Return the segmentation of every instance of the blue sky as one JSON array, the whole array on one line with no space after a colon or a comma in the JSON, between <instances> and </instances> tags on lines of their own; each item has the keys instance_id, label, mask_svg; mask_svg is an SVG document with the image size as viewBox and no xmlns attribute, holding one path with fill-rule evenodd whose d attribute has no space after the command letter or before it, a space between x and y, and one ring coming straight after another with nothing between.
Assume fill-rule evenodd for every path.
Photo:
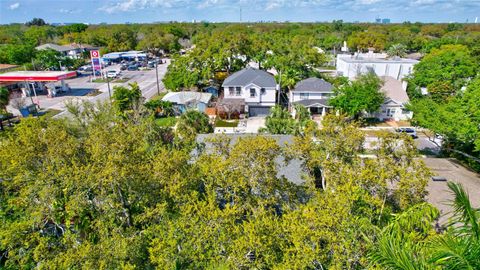
<instances>
[{"instance_id":1,"label":"blue sky","mask_svg":"<svg viewBox=\"0 0 480 270\"><path fill-rule=\"evenodd\" d=\"M480 0L0 0L0 23L25 22L34 17L40 17L51 23L59 22L108 23L175 21L205 20L215 22L240 20L240 9L242 9L242 21L330 21L336 19L342 19L346 21L374 21L376 17L391 18L392 22L414 21L431 22L473 22L476 17L480 17Z\"/></svg>"}]
</instances>

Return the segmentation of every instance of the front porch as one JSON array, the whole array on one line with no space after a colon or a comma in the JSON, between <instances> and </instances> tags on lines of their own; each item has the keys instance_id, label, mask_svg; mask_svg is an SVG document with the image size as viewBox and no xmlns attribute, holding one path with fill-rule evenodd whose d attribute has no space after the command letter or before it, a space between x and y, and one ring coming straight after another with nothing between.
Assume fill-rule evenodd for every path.
<instances>
[{"instance_id":1,"label":"front porch","mask_svg":"<svg viewBox=\"0 0 480 270\"><path fill-rule=\"evenodd\" d=\"M324 116L332 110L333 108L327 104L327 100L321 99L323 100L303 100L292 103L294 104L298 104L302 105L309 110L312 117ZM294 118L296 113L295 110L295 106L292 106L292 114Z\"/></svg>"}]
</instances>

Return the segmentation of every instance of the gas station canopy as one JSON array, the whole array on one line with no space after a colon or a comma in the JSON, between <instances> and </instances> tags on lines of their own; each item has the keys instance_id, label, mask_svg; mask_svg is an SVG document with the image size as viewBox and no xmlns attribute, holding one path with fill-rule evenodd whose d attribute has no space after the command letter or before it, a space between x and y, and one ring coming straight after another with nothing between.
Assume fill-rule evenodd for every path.
<instances>
[{"instance_id":1,"label":"gas station canopy","mask_svg":"<svg viewBox=\"0 0 480 270\"><path fill-rule=\"evenodd\" d=\"M49 82L60 81L69 78L76 77L76 71L15 71L13 72L9 72L0 74L0 82L22 82L26 81L45 82Z\"/></svg>"}]
</instances>

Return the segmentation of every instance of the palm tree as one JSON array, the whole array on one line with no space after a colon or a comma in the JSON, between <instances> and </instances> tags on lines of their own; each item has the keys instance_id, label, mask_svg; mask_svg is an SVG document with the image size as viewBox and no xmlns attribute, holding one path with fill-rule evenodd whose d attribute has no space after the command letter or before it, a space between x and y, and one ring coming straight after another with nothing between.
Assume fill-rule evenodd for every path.
<instances>
[{"instance_id":1,"label":"palm tree","mask_svg":"<svg viewBox=\"0 0 480 270\"><path fill-rule=\"evenodd\" d=\"M427 243L427 237L432 231L432 222L439 216L439 211L434 207L427 203L423 203L414 206L402 213L396 216L392 222L381 230L378 236L376 243L372 243L375 247L369 256L372 268L379 267L382 269L403 269L407 270L424 269L434 269L428 261L424 250Z\"/></svg>"},{"instance_id":2,"label":"palm tree","mask_svg":"<svg viewBox=\"0 0 480 270\"><path fill-rule=\"evenodd\" d=\"M448 186L455 197L452 203L453 209L453 216L446 231L435 236L432 224L438 215L438 210L426 203L415 206L396 217L393 222L381 230L376 243L372 242L375 248L371 251L369 258L373 267L385 269L480 269L480 209L473 207L466 192L460 184L449 182Z\"/></svg>"},{"instance_id":3,"label":"palm tree","mask_svg":"<svg viewBox=\"0 0 480 270\"><path fill-rule=\"evenodd\" d=\"M387 55L390 57L405 57L406 55L406 49L405 45L401 44L395 44L391 46L390 47L387 51Z\"/></svg>"},{"instance_id":4,"label":"palm tree","mask_svg":"<svg viewBox=\"0 0 480 270\"><path fill-rule=\"evenodd\" d=\"M452 203L453 211L453 216L446 233L436 238L432 242L432 251L431 261L436 265L442 266L442 269L480 269L480 209L472 207L469 197L467 193L460 184L449 182L448 186L455 197Z\"/></svg>"}]
</instances>

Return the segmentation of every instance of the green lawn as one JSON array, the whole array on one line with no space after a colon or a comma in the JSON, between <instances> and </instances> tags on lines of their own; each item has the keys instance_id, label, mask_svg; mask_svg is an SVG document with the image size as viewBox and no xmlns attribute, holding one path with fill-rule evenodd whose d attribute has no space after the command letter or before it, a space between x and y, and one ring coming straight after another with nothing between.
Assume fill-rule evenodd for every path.
<instances>
[{"instance_id":1,"label":"green lawn","mask_svg":"<svg viewBox=\"0 0 480 270\"><path fill-rule=\"evenodd\" d=\"M169 92L162 92L160 94L156 94L150 98L152 99L150 100L160 100Z\"/></svg>"},{"instance_id":2,"label":"green lawn","mask_svg":"<svg viewBox=\"0 0 480 270\"><path fill-rule=\"evenodd\" d=\"M118 78L120 79L116 79L111 82L114 83L124 83L128 81L129 80L131 79L129 78Z\"/></svg>"},{"instance_id":3,"label":"green lawn","mask_svg":"<svg viewBox=\"0 0 480 270\"><path fill-rule=\"evenodd\" d=\"M238 120L231 121L227 121L219 119L215 121L215 127L237 127L238 125Z\"/></svg>"},{"instance_id":4,"label":"green lawn","mask_svg":"<svg viewBox=\"0 0 480 270\"><path fill-rule=\"evenodd\" d=\"M60 113L61 111L62 110L49 109L43 112L40 113L43 113L39 116L42 117L43 117L47 119L51 119L54 116Z\"/></svg>"},{"instance_id":5,"label":"green lawn","mask_svg":"<svg viewBox=\"0 0 480 270\"><path fill-rule=\"evenodd\" d=\"M102 93L102 92L97 89L93 89L93 90L86 94L86 96L96 96Z\"/></svg>"},{"instance_id":6,"label":"green lawn","mask_svg":"<svg viewBox=\"0 0 480 270\"><path fill-rule=\"evenodd\" d=\"M107 82L106 79L100 78L96 78L98 79L93 79L92 82L95 83L106 83Z\"/></svg>"},{"instance_id":7,"label":"green lawn","mask_svg":"<svg viewBox=\"0 0 480 270\"><path fill-rule=\"evenodd\" d=\"M162 117L164 118L159 118L154 121L160 126L165 127L171 127L175 126L177 120L176 117Z\"/></svg>"}]
</instances>

